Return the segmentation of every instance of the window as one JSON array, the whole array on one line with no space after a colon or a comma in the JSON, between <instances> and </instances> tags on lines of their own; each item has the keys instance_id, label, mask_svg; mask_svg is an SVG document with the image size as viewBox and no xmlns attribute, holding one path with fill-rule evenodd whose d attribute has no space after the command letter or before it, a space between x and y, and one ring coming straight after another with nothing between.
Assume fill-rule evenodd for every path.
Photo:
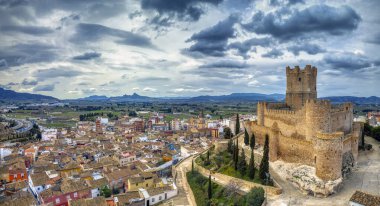
<instances>
[{"instance_id":1,"label":"window","mask_svg":"<svg viewBox=\"0 0 380 206\"><path fill-rule=\"evenodd\" d=\"M77 198L78 196L77 192L74 193L74 198Z\"/></svg>"},{"instance_id":2,"label":"window","mask_svg":"<svg viewBox=\"0 0 380 206\"><path fill-rule=\"evenodd\" d=\"M163 197L159 196L159 200L163 199L161 198Z\"/></svg>"},{"instance_id":3,"label":"window","mask_svg":"<svg viewBox=\"0 0 380 206\"><path fill-rule=\"evenodd\" d=\"M56 204L59 204L60 203L60 199L58 198L56 198Z\"/></svg>"},{"instance_id":4,"label":"window","mask_svg":"<svg viewBox=\"0 0 380 206\"><path fill-rule=\"evenodd\" d=\"M301 78L298 78L299 81L301 81Z\"/></svg>"},{"instance_id":5,"label":"window","mask_svg":"<svg viewBox=\"0 0 380 206\"><path fill-rule=\"evenodd\" d=\"M146 187L148 187L148 183L147 182Z\"/></svg>"},{"instance_id":6,"label":"window","mask_svg":"<svg viewBox=\"0 0 380 206\"><path fill-rule=\"evenodd\" d=\"M21 177L23 178L24 177L24 173L21 173Z\"/></svg>"},{"instance_id":7,"label":"window","mask_svg":"<svg viewBox=\"0 0 380 206\"><path fill-rule=\"evenodd\" d=\"M155 202L155 198L152 198L152 203Z\"/></svg>"}]
</instances>

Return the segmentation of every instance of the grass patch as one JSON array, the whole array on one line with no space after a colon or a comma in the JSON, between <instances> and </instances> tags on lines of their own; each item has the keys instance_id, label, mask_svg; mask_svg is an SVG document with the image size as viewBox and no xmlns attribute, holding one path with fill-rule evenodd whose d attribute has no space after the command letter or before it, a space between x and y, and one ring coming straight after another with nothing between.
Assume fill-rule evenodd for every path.
<instances>
[{"instance_id":1,"label":"grass patch","mask_svg":"<svg viewBox=\"0 0 380 206\"><path fill-rule=\"evenodd\" d=\"M193 192L196 202L197 206L205 206L207 205L208 197L208 178L205 177L195 170L194 172L190 172L186 173L187 180ZM232 198L229 194L228 196L225 188L213 182L212 183L212 191L213 197L211 201L213 206L214 205L244 205L245 200L243 196L235 194Z\"/></svg>"}]
</instances>

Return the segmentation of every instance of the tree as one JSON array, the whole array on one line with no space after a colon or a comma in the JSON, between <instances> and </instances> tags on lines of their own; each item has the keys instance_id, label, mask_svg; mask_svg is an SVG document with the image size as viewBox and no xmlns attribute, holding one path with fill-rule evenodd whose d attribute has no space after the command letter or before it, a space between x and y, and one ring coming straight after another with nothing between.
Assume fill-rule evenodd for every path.
<instances>
[{"instance_id":1,"label":"tree","mask_svg":"<svg viewBox=\"0 0 380 206\"><path fill-rule=\"evenodd\" d=\"M211 174L209 175L208 186L208 204L210 205L211 204L212 194L212 187Z\"/></svg>"},{"instance_id":2,"label":"tree","mask_svg":"<svg viewBox=\"0 0 380 206\"><path fill-rule=\"evenodd\" d=\"M269 136L267 135L265 135L265 141L263 155L262 161L261 161L259 169L259 176L262 182L263 184L266 178L267 178L266 175L269 174Z\"/></svg>"},{"instance_id":3,"label":"tree","mask_svg":"<svg viewBox=\"0 0 380 206\"><path fill-rule=\"evenodd\" d=\"M110 190L107 186L103 186L105 187L102 187L100 191L100 195L105 197L106 198L110 197L112 193L111 188Z\"/></svg>"},{"instance_id":4,"label":"tree","mask_svg":"<svg viewBox=\"0 0 380 206\"><path fill-rule=\"evenodd\" d=\"M254 158L254 153L252 148L251 150L251 155L249 164L248 169L248 174L249 178L253 180L255 175L255 171Z\"/></svg>"},{"instance_id":5,"label":"tree","mask_svg":"<svg viewBox=\"0 0 380 206\"><path fill-rule=\"evenodd\" d=\"M245 130L244 143L247 147L249 144L249 135L246 129Z\"/></svg>"},{"instance_id":6,"label":"tree","mask_svg":"<svg viewBox=\"0 0 380 206\"><path fill-rule=\"evenodd\" d=\"M229 139L227 147L227 151L231 154L233 154L234 150L234 148L232 139Z\"/></svg>"},{"instance_id":7,"label":"tree","mask_svg":"<svg viewBox=\"0 0 380 206\"><path fill-rule=\"evenodd\" d=\"M373 128L370 124L369 126L369 123L365 122L367 123L364 123L363 131L364 135L368 136L372 136L372 132Z\"/></svg>"},{"instance_id":8,"label":"tree","mask_svg":"<svg viewBox=\"0 0 380 206\"><path fill-rule=\"evenodd\" d=\"M227 127L223 129L224 137L226 139L231 139L232 135L233 136L230 128L228 127Z\"/></svg>"},{"instance_id":9,"label":"tree","mask_svg":"<svg viewBox=\"0 0 380 206\"><path fill-rule=\"evenodd\" d=\"M255 136L253 132L252 133L250 140L250 147L253 151L255 144Z\"/></svg>"},{"instance_id":10,"label":"tree","mask_svg":"<svg viewBox=\"0 0 380 206\"><path fill-rule=\"evenodd\" d=\"M237 112L236 116L236 120L235 131L235 135L237 135L240 131L240 122L239 115Z\"/></svg>"},{"instance_id":11,"label":"tree","mask_svg":"<svg viewBox=\"0 0 380 206\"><path fill-rule=\"evenodd\" d=\"M245 197L245 205L256 206L261 206L265 199L265 193L263 188L261 187L254 187Z\"/></svg>"},{"instance_id":12,"label":"tree","mask_svg":"<svg viewBox=\"0 0 380 206\"><path fill-rule=\"evenodd\" d=\"M208 149L207 153L206 160L204 163L205 167L206 166L210 164L210 152Z\"/></svg>"},{"instance_id":13,"label":"tree","mask_svg":"<svg viewBox=\"0 0 380 206\"><path fill-rule=\"evenodd\" d=\"M236 144L234 150L234 167L236 171L238 168L239 151L238 144L238 138L236 138Z\"/></svg>"},{"instance_id":14,"label":"tree","mask_svg":"<svg viewBox=\"0 0 380 206\"><path fill-rule=\"evenodd\" d=\"M244 149L242 149L240 157L239 156L238 169L239 171L242 176L245 176L246 172L247 166L246 162Z\"/></svg>"},{"instance_id":15,"label":"tree","mask_svg":"<svg viewBox=\"0 0 380 206\"><path fill-rule=\"evenodd\" d=\"M372 137L379 141L380 141L380 126L376 127L375 126L372 130Z\"/></svg>"}]
</instances>

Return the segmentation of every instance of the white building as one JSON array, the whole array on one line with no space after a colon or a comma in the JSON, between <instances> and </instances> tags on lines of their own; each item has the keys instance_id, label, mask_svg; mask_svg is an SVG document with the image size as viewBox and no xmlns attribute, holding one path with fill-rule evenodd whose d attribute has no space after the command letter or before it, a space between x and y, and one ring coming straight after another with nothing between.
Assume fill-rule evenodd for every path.
<instances>
[{"instance_id":1,"label":"white building","mask_svg":"<svg viewBox=\"0 0 380 206\"><path fill-rule=\"evenodd\" d=\"M145 205L155 205L163 201L171 198L177 195L178 193L178 191L176 186L173 182L172 186L161 187L155 188L146 189L140 188L139 191L144 197L145 199Z\"/></svg>"},{"instance_id":2,"label":"white building","mask_svg":"<svg viewBox=\"0 0 380 206\"><path fill-rule=\"evenodd\" d=\"M41 140L44 141L50 141L56 139L57 139L57 133L58 133L57 129L44 129L41 134L42 138Z\"/></svg>"}]
</instances>

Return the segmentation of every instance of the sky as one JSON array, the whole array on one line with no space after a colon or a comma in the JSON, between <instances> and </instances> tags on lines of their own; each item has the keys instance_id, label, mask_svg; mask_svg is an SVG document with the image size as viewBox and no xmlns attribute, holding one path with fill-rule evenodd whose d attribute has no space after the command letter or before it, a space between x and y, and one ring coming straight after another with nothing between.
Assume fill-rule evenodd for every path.
<instances>
[{"instance_id":1,"label":"sky","mask_svg":"<svg viewBox=\"0 0 380 206\"><path fill-rule=\"evenodd\" d=\"M285 68L298 65L302 68L309 64L318 68L317 88L319 97L328 96L380 96L379 82L380 78L380 0L337 0L333 1L289 0L117 0L109 1L95 0L0 0L0 87L17 91L48 95L63 99L76 98L94 95L116 96L135 93L146 96L159 97L213 95L236 93L285 93L286 79Z\"/></svg>"}]
</instances>

